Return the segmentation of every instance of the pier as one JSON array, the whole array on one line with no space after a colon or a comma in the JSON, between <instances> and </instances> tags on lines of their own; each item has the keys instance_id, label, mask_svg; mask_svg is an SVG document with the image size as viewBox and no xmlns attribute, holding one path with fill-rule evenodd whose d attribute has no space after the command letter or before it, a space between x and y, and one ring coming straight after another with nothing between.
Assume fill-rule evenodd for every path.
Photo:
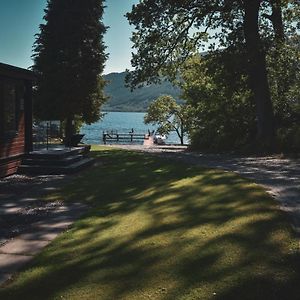
<instances>
[{"instance_id":1,"label":"pier","mask_svg":"<svg viewBox=\"0 0 300 300\"><path fill-rule=\"evenodd\" d=\"M142 141L144 142L150 139L151 141L151 134L147 133L146 134L140 133L135 133L134 131L126 133L119 133L116 131L111 131L109 132L103 132L103 136L102 139L104 144L106 144L108 142L129 142Z\"/></svg>"}]
</instances>

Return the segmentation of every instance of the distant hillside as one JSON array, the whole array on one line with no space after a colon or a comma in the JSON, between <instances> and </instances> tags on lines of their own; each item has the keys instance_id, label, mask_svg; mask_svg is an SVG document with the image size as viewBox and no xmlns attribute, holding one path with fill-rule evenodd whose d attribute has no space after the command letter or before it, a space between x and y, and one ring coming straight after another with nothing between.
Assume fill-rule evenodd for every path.
<instances>
[{"instance_id":1,"label":"distant hillside","mask_svg":"<svg viewBox=\"0 0 300 300\"><path fill-rule=\"evenodd\" d=\"M163 82L160 85L154 84L140 88L138 88L131 92L130 89L125 87L125 81L126 72L120 73L111 73L103 76L109 82L105 88L105 94L110 97L110 98L104 106L103 109L105 111L127 111L142 112L146 111L148 106L150 102L154 100L161 95L166 94L171 95L177 100L179 100L180 92L178 88L173 87L171 83L167 82Z\"/></svg>"}]
</instances>

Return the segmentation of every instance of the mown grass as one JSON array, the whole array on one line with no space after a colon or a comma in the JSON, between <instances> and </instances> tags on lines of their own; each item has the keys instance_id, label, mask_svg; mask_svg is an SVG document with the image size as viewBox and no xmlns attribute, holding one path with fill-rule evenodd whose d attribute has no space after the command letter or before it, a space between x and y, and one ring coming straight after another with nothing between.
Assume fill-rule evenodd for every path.
<instances>
[{"instance_id":1,"label":"mown grass","mask_svg":"<svg viewBox=\"0 0 300 300\"><path fill-rule=\"evenodd\" d=\"M300 294L300 273L297 243L283 214L278 211L276 204L260 187L231 173L204 169L167 161L146 155L117 150L109 150L97 147L93 152L98 162L97 166L85 172L58 193L50 195L49 199L63 199L67 201L86 202L93 205L93 209L67 232L61 235L42 252L27 269L20 273L10 285L0 290L0 299L128 299L132 300L151 299L298 299Z\"/></svg>"}]
</instances>

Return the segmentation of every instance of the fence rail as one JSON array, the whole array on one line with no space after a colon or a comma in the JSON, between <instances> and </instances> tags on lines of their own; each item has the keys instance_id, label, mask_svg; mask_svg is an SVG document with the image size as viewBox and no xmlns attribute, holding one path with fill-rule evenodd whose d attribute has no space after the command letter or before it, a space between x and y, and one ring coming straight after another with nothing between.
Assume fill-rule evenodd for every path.
<instances>
[{"instance_id":1,"label":"fence rail","mask_svg":"<svg viewBox=\"0 0 300 300\"><path fill-rule=\"evenodd\" d=\"M149 139L150 135L148 132L148 134L140 133L128 132L130 133L119 133L117 131L113 131L109 132L103 132L102 140L105 145L108 142L113 142L126 141L131 142L145 140Z\"/></svg>"},{"instance_id":2,"label":"fence rail","mask_svg":"<svg viewBox=\"0 0 300 300\"><path fill-rule=\"evenodd\" d=\"M35 149L42 147L47 148L47 149L52 145L58 145L62 143L63 139L62 133L61 126L60 122L56 121L43 121L39 122L36 122L33 126L33 145Z\"/></svg>"}]
</instances>

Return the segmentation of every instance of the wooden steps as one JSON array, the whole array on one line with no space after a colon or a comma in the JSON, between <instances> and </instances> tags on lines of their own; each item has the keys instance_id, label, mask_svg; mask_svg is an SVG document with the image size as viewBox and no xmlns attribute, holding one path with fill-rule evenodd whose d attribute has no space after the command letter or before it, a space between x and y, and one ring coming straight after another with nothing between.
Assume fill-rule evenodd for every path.
<instances>
[{"instance_id":1,"label":"wooden steps","mask_svg":"<svg viewBox=\"0 0 300 300\"><path fill-rule=\"evenodd\" d=\"M50 175L61 174L71 174L79 171L93 164L94 159L87 156L90 150L90 147L86 146L81 147L65 148L60 149L42 150L34 151L24 157L21 165L19 166L18 170L18 174Z\"/></svg>"}]
</instances>

